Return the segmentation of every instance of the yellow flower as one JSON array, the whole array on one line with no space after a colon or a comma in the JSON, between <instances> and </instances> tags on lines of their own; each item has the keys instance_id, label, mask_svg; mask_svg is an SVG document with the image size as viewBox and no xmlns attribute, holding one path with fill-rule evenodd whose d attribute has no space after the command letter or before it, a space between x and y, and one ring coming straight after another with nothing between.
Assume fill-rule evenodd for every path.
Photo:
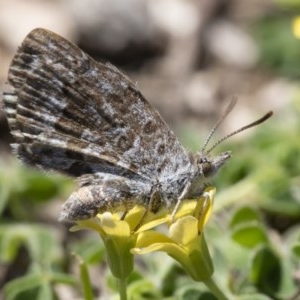
<instances>
[{"instance_id":1,"label":"yellow flower","mask_svg":"<svg viewBox=\"0 0 300 300\"><path fill-rule=\"evenodd\" d=\"M127 278L133 270L134 265L133 260L133 256L130 252L131 248L135 246L137 235L131 233L130 224L125 220L121 220L117 214L113 214L107 212L98 215L95 218L81 221L77 221L77 225L73 226L70 230L75 231L83 229L90 229L94 230L99 234L103 241L105 245L107 252L108 263L111 271L113 275L117 278Z\"/></svg>"},{"instance_id":2,"label":"yellow flower","mask_svg":"<svg viewBox=\"0 0 300 300\"><path fill-rule=\"evenodd\" d=\"M173 224L171 215L166 210L156 214L149 212L145 213L147 208L137 206L132 209L123 217L119 214L114 214L107 212L102 214L98 214L95 218L82 221L77 221L77 225L72 227L70 231L75 231L83 229L91 229L96 231L102 239L107 249L108 263L112 273L119 281L120 299L126 299L126 282L128 277L133 270L134 265L133 258L134 254L142 254L154 251L164 251L178 262L194 280L201 281L215 294L217 298L223 300L228 299L215 283L212 278L213 270L213 266L203 232L204 227L208 220L211 214L215 189L209 186L205 191L203 196L198 199L190 200L186 200L175 216L175 221ZM169 235L158 232L150 229L166 222L169 226Z\"/></svg>"},{"instance_id":3,"label":"yellow flower","mask_svg":"<svg viewBox=\"0 0 300 300\"><path fill-rule=\"evenodd\" d=\"M171 215L165 211L156 214L149 212L145 216L145 208L137 206L132 209L122 219L119 213L114 214L107 212L98 215L92 219L77 221L77 225L72 227L70 231L75 231L83 229L90 229L94 230L99 234L103 241L107 250L108 262L110 268L113 275L118 278L127 278L132 271L134 266L133 258L134 254L140 254L155 251L164 251L180 263L195 280L201 280L212 274L213 270L212 264L204 237L203 232L203 228L207 221L211 213L213 198L215 191L213 188L206 188L204 195L200 199L186 201L175 216L175 221L172 225L171 219ZM170 236L158 232L150 229L163 223L168 223Z\"/></svg>"},{"instance_id":4,"label":"yellow flower","mask_svg":"<svg viewBox=\"0 0 300 300\"><path fill-rule=\"evenodd\" d=\"M133 254L131 253L131 249L136 247L136 242L139 234L144 231L163 223L169 221L169 217L164 210L158 214L154 214L149 212L145 216L145 208L143 207L136 206L127 213L123 219L120 213L113 214L109 212L99 214L94 218L86 220L76 221L77 225L73 226L69 231L76 231L84 229L88 229L96 231L100 236L104 243L107 251L108 263L112 274L117 278L127 278L132 271L134 266L133 261ZM141 225L140 226L141 220L143 220Z\"/></svg>"},{"instance_id":5,"label":"yellow flower","mask_svg":"<svg viewBox=\"0 0 300 300\"><path fill-rule=\"evenodd\" d=\"M205 190L205 194L196 201L187 201L187 206L191 206L193 203L192 215L185 215L190 210L183 206L183 207L176 216L176 220L169 228L169 236L153 230L144 231L139 234L136 241L136 247L132 251L133 254L143 254L155 251L163 251L176 260L194 280L199 281L205 280L211 277L213 273L213 266L203 232L203 229L211 213L215 191L215 189L210 187ZM179 217L182 213L184 217Z\"/></svg>"},{"instance_id":6,"label":"yellow flower","mask_svg":"<svg viewBox=\"0 0 300 300\"><path fill-rule=\"evenodd\" d=\"M295 17L292 23L292 29L293 33L296 38L300 39L300 16L296 16L298 17Z\"/></svg>"}]
</instances>

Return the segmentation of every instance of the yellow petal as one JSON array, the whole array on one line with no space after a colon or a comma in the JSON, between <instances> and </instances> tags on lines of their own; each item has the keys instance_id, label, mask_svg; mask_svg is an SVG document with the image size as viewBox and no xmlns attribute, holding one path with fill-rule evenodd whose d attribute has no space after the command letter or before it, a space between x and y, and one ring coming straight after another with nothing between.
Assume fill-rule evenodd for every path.
<instances>
[{"instance_id":1,"label":"yellow petal","mask_svg":"<svg viewBox=\"0 0 300 300\"><path fill-rule=\"evenodd\" d=\"M161 251L165 252L170 256L174 258L179 262L186 259L188 256L188 254L185 248L181 247L176 244L172 242L168 243L167 242L163 242L161 243L157 243L149 244L149 246L142 248L138 248L138 247L131 249L131 253L134 254L145 254L156 251Z\"/></svg>"},{"instance_id":2,"label":"yellow petal","mask_svg":"<svg viewBox=\"0 0 300 300\"><path fill-rule=\"evenodd\" d=\"M72 226L70 229L70 231L74 232L79 230L86 229L91 229L97 232L102 236L106 234L105 233L101 226L99 225L97 217L92 219L84 220L80 221L76 221L77 225Z\"/></svg>"},{"instance_id":3,"label":"yellow petal","mask_svg":"<svg viewBox=\"0 0 300 300\"><path fill-rule=\"evenodd\" d=\"M103 229L107 235L116 236L127 236L129 237L131 232L130 229L130 228L127 222L122 220L114 220L114 219L110 213L103 213L101 219L101 225Z\"/></svg>"},{"instance_id":4,"label":"yellow petal","mask_svg":"<svg viewBox=\"0 0 300 300\"><path fill-rule=\"evenodd\" d=\"M136 243L136 247L141 248L147 247L150 245L160 243L174 243L174 241L170 238L164 234L156 231L146 231L139 234L138 235Z\"/></svg>"},{"instance_id":5,"label":"yellow petal","mask_svg":"<svg viewBox=\"0 0 300 300\"><path fill-rule=\"evenodd\" d=\"M137 231L138 233L141 232L148 230L162 224L167 222L170 221L171 218L169 214L165 214L165 213L160 216L156 216L153 218L150 217L146 219Z\"/></svg>"},{"instance_id":6,"label":"yellow petal","mask_svg":"<svg viewBox=\"0 0 300 300\"><path fill-rule=\"evenodd\" d=\"M175 219L177 219L179 218L193 213L197 204L197 199L185 199L182 204L179 210L178 211L175 216Z\"/></svg>"},{"instance_id":7,"label":"yellow petal","mask_svg":"<svg viewBox=\"0 0 300 300\"><path fill-rule=\"evenodd\" d=\"M216 190L214 187L209 187L207 188L206 188L203 194L198 201L197 205L195 209L195 216L198 220L198 228L199 232L203 231L203 229L211 215L213 206L214 198Z\"/></svg>"},{"instance_id":8,"label":"yellow petal","mask_svg":"<svg viewBox=\"0 0 300 300\"><path fill-rule=\"evenodd\" d=\"M142 219L145 212L145 208L140 206L136 206L129 210L124 219L128 224L130 228L131 231L135 231L134 230L138 225Z\"/></svg>"},{"instance_id":9,"label":"yellow petal","mask_svg":"<svg viewBox=\"0 0 300 300\"><path fill-rule=\"evenodd\" d=\"M179 219L173 224L171 225L170 230L170 236L172 240L179 244L186 245L196 238L198 234L198 220L194 217L190 216L186 216Z\"/></svg>"}]
</instances>

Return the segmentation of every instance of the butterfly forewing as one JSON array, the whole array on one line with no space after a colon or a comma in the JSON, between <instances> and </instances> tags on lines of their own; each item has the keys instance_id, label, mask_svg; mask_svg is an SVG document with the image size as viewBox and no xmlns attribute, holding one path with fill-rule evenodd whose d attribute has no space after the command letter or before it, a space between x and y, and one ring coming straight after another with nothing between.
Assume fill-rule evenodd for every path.
<instances>
[{"instance_id":1,"label":"butterfly forewing","mask_svg":"<svg viewBox=\"0 0 300 300\"><path fill-rule=\"evenodd\" d=\"M70 175L79 176L90 173L101 173L118 174L131 178L135 176L141 180L156 180L188 171L190 164L188 156L185 150L157 112L150 105L129 79L113 66L96 62L76 46L52 32L42 29L35 29L26 37L13 60L9 72L9 82L14 88L14 92L4 95L4 103L11 130L16 139L15 151L22 159L32 164L64 172Z\"/></svg>"}]
</instances>

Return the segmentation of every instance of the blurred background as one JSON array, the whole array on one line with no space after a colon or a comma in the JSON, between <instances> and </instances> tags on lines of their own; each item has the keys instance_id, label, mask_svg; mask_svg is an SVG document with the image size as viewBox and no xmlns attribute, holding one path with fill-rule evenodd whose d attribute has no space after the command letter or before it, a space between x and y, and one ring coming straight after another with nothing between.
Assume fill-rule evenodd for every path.
<instances>
[{"instance_id":1,"label":"blurred background","mask_svg":"<svg viewBox=\"0 0 300 300\"><path fill-rule=\"evenodd\" d=\"M297 23L297 1L271 0L234 0L230 1L222 0L183 1L177 0L162 1L148 0L141 1L137 0L35 1L8 1L2 0L0 4L0 43L1 67L0 72L1 90L5 89L5 82L10 62L18 46L31 29L38 27L47 28L74 42L97 60L110 62L118 66L132 78L146 97L161 113L168 123L177 128L181 126L192 126L199 135L208 133L206 129L198 125L204 123L211 126L222 109L230 100L236 94L241 102L227 122L229 131L271 109L276 112L287 105L296 86L293 81L300 76L299 57L299 18Z\"/></svg>"},{"instance_id":2,"label":"blurred background","mask_svg":"<svg viewBox=\"0 0 300 300\"><path fill-rule=\"evenodd\" d=\"M225 270L227 282L237 278L235 292L242 292L244 285L273 299L297 299L299 278L298 261L293 259L299 255L300 185L300 137L299 133L300 91L300 0L75 0L0 0L0 92L7 90L6 79L11 59L24 38L35 27L47 28L72 41L97 60L104 62L109 61L128 75L176 133L187 148L193 151L200 149L207 135L234 95L239 99L237 106L214 136L216 140L272 110L275 114L267 123L232 138L215 149L215 153L225 150L233 150L233 158L217 178L215 184L217 188L215 227L212 234L218 240L224 230L228 232L228 249L235 249L236 257L228 257L228 253L221 255L228 264ZM61 204L74 188L73 181L58 174L43 174L20 165L11 154L8 144L12 142L4 112L0 109L0 285L6 286L5 292L13 299L35 295L29 287L17 292L13 284L17 278L26 278L37 260L43 261L47 258L48 272L54 264L63 272L76 273L76 262L66 261L70 251L75 249L90 263L103 254L95 243L85 236L68 233L68 226L56 223ZM269 247L279 269L270 268L253 260L248 262L250 251L257 251L257 245ZM78 291L55 285L55 294L62 299L71 299ZM99 287L99 269L95 268L95 293L102 296L104 287ZM282 263L286 259L279 250L288 246L289 258L293 256L286 270ZM249 264L251 272L237 268L235 260L238 256L239 265ZM174 288L167 289L156 299L175 294ZM269 274L277 274L275 285L267 280ZM46 251L43 244L36 236L46 241L52 252ZM252 243L245 239L246 234L256 237ZM27 240L35 240L29 248ZM246 226L249 233L241 235ZM74 284L74 277L70 277L70 285ZM253 221L257 226L252 232ZM218 250L218 242L213 243ZM54 282L48 284L53 288Z\"/></svg>"}]
</instances>

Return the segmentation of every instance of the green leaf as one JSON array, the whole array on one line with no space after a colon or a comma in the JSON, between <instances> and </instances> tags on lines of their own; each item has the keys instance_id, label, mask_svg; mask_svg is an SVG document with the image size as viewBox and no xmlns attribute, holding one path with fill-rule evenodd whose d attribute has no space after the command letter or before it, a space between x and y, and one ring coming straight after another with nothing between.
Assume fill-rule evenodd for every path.
<instances>
[{"instance_id":1,"label":"green leaf","mask_svg":"<svg viewBox=\"0 0 300 300\"><path fill-rule=\"evenodd\" d=\"M295 256L299 259L300 259L300 242L295 243L292 247L292 251Z\"/></svg>"},{"instance_id":2,"label":"green leaf","mask_svg":"<svg viewBox=\"0 0 300 300\"><path fill-rule=\"evenodd\" d=\"M39 287L37 295L36 300L48 300L53 299L54 300L53 289L52 291L51 285L47 282L45 282Z\"/></svg>"},{"instance_id":3,"label":"green leaf","mask_svg":"<svg viewBox=\"0 0 300 300\"><path fill-rule=\"evenodd\" d=\"M95 238L95 236L91 237L93 238L85 239L80 241L76 241L76 244L72 245L71 250L72 248L72 252L74 252L80 256L84 261L85 263L90 264L98 264L102 262L104 258L105 252L105 248L103 243L99 243L99 237Z\"/></svg>"},{"instance_id":4,"label":"green leaf","mask_svg":"<svg viewBox=\"0 0 300 300\"><path fill-rule=\"evenodd\" d=\"M282 278L282 269L280 260L276 254L268 247L261 247L255 254L252 261L251 271L249 276L251 281L262 291L267 294L272 295L276 294L278 292Z\"/></svg>"},{"instance_id":5,"label":"green leaf","mask_svg":"<svg viewBox=\"0 0 300 300\"><path fill-rule=\"evenodd\" d=\"M254 209L250 207L246 206L239 208L233 215L230 222L230 228L234 228L237 225L244 224L242 223L247 223L253 221L261 221L261 218L258 212Z\"/></svg>"},{"instance_id":6,"label":"green leaf","mask_svg":"<svg viewBox=\"0 0 300 300\"><path fill-rule=\"evenodd\" d=\"M27 291L28 290L32 290L37 287L41 285L42 283L43 278L42 278L41 274L29 274L19 278L11 281L4 286L4 293L6 296L6 300L11 300L16 299L17 296L23 292Z\"/></svg>"},{"instance_id":7,"label":"green leaf","mask_svg":"<svg viewBox=\"0 0 300 300\"><path fill-rule=\"evenodd\" d=\"M257 246L268 242L268 238L264 228L258 224L248 224L237 227L232 233L232 239L243 247L252 248Z\"/></svg>"},{"instance_id":8,"label":"green leaf","mask_svg":"<svg viewBox=\"0 0 300 300\"><path fill-rule=\"evenodd\" d=\"M209 292L206 286L201 284L201 285L194 283L190 283L184 285L180 288L177 290L175 299L186 300L217 300L217 299L210 291Z\"/></svg>"},{"instance_id":9,"label":"green leaf","mask_svg":"<svg viewBox=\"0 0 300 300\"><path fill-rule=\"evenodd\" d=\"M152 300L158 299L162 299L162 296L159 291L155 287L151 281L143 279L142 280L138 280L129 284L127 288L128 296L129 299L136 300L148 299L149 300L154 299Z\"/></svg>"},{"instance_id":10,"label":"green leaf","mask_svg":"<svg viewBox=\"0 0 300 300\"><path fill-rule=\"evenodd\" d=\"M48 227L40 225L20 224L13 224L9 225L0 225L0 258L5 261L12 261L15 257L21 244L24 245L28 251L30 256L32 260L37 261L42 264L47 265L51 264L53 261L57 261L60 257L62 249L58 242L55 231L48 228Z\"/></svg>"}]
</instances>

